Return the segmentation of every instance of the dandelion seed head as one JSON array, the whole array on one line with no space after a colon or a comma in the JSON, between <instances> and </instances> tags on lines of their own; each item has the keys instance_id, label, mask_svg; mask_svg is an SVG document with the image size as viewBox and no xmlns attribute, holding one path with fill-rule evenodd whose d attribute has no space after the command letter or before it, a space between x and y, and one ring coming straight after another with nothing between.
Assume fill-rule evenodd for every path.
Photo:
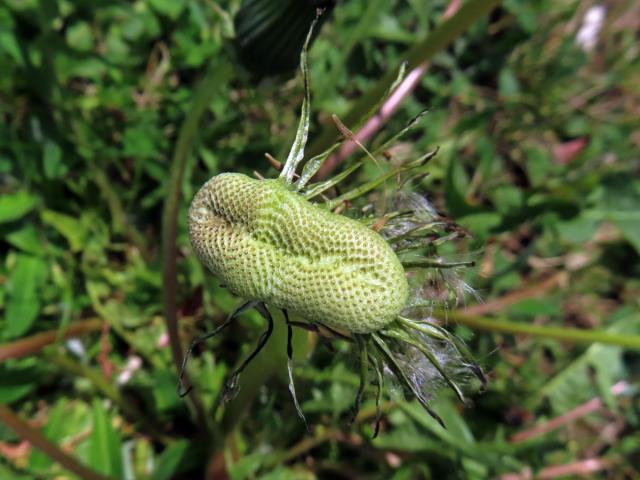
<instances>
[{"instance_id":1,"label":"dandelion seed head","mask_svg":"<svg viewBox=\"0 0 640 480\"><path fill-rule=\"evenodd\" d=\"M442 423L427 403L442 386L448 385L463 400L458 383L465 383L471 371L482 378L480 368L470 365L468 352L454 336L426 320L411 315L414 308L456 305L475 291L464 281L462 270L469 262L452 262L438 252L439 247L463 235L463 231L439 214L427 198L411 189L410 182L426 174L423 167L438 149L410 161L391 156L390 170L379 177L331 199L324 195L359 167L362 162L326 181L309 184L338 143L301 166L309 127L309 84L306 52L311 36L310 31L300 56L305 89L301 118L293 145L278 179L267 179L259 174L257 180L235 173L223 173L215 176L198 191L189 209L189 235L196 255L233 293L248 300L230 316L220 329L248 308L255 308L269 324L253 354L227 380L223 398L231 398L237 390L239 374L265 344L272 332L273 320L266 305L281 309L288 327L288 363L289 387L298 414L304 419L294 389L291 333L292 325L287 312L303 319L321 333L321 326L356 344L359 353L360 381L354 409L359 408L365 389L368 365L371 360L376 374L390 370L404 390L417 399L429 414ZM366 217L356 220L343 214L358 212L353 203L362 205L365 193L369 204L360 210ZM385 149L417 122L418 116L406 128L379 148ZM380 150L369 151L359 144L371 160ZM354 135L343 124L340 130L348 138ZM385 191L378 187L391 184L393 179L395 188Z\"/></svg>"}]
</instances>

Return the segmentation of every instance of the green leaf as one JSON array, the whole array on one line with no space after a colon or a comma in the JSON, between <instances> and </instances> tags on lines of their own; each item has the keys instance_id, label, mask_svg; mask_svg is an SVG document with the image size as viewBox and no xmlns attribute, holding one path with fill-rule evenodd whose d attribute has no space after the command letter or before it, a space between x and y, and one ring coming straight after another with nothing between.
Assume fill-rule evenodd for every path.
<instances>
[{"instance_id":1,"label":"green leaf","mask_svg":"<svg viewBox=\"0 0 640 480\"><path fill-rule=\"evenodd\" d=\"M596 218L589 218L583 214L568 221L558 223L557 230L560 237L565 241L579 244L583 244L592 238L593 234L598 227L600 220Z\"/></svg>"},{"instance_id":2,"label":"green leaf","mask_svg":"<svg viewBox=\"0 0 640 480\"><path fill-rule=\"evenodd\" d=\"M549 153L546 149L530 147L525 149L525 154L527 159L526 166L528 177L533 187L534 186L542 186L553 166Z\"/></svg>"},{"instance_id":3,"label":"green leaf","mask_svg":"<svg viewBox=\"0 0 640 480\"><path fill-rule=\"evenodd\" d=\"M280 466L268 473L259 475L261 480L314 480L319 477L314 472L302 470L296 466L289 468L282 466Z\"/></svg>"},{"instance_id":4,"label":"green leaf","mask_svg":"<svg viewBox=\"0 0 640 480\"><path fill-rule=\"evenodd\" d=\"M58 231L62 235L66 238L70 245L72 251L76 252L82 249L85 244L87 237L87 232L83 224L78 219L65 214L60 213L50 210L44 210L41 214L41 218L43 222L48 224Z\"/></svg>"},{"instance_id":5,"label":"green leaf","mask_svg":"<svg viewBox=\"0 0 640 480\"><path fill-rule=\"evenodd\" d=\"M173 476L181 471L181 465L188 454L188 452L191 447L191 443L186 440L180 440L165 449L157 460L156 466L152 478L155 480L170 480Z\"/></svg>"},{"instance_id":6,"label":"green leaf","mask_svg":"<svg viewBox=\"0 0 640 480\"><path fill-rule=\"evenodd\" d=\"M62 158L62 151L57 144L49 140L44 142L43 153L43 165L46 178L51 179L59 178L67 173L68 169Z\"/></svg>"},{"instance_id":7,"label":"green leaf","mask_svg":"<svg viewBox=\"0 0 640 480\"><path fill-rule=\"evenodd\" d=\"M515 75L513 71L509 68L504 68L500 71L499 78L499 89L500 95L507 97L512 97L516 95L520 92L520 88L518 80Z\"/></svg>"},{"instance_id":8,"label":"green leaf","mask_svg":"<svg viewBox=\"0 0 640 480\"><path fill-rule=\"evenodd\" d=\"M66 32L66 36L67 44L73 49L81 51L90 51L94 45L93 37L90 25L85 22L77 22L70 26L69 27Z\"/></svg>"},{"instance_id":9,"label":"green leaf","mask_svg":"<svg viewBox=\"0 0 640 480\"><path fill-rule=\"evenodd\" d=\"M18 65L23 66L24 64L24 60L20 46L13 32L9 31L2 29L4 30L0 30L0 53L5 53L9 55Z\"/></svg>"},{"instance_id":10,"label":"green leaf","mask_svg":"<svg viewBox=\"0 0 640 480\"><path fill-rule=\"evenodd\" d=\"M498 211L503 214L508 214L520 208L521 208L523 202L522 191L518 188L508 185L504 185L496 188L492 190L491 195L495 206Z\"/></svg>"},{"instance_id":11,"label":"green leaf","mask_svg":"<svg viewBox=\"0 0 640 480\"><path fill-rule=\"evenodd\" d=\"M244 456L235 461L232 460L229 454L224 456L229 460L231 460L228 464L228 472L231 480L243 480L251 478L255 478L258 471L268 457L261 452L257 452L252 454Z\"/></svg>"},{"instance_id":12,"label":"green leaf","mask_svg":"<svg viewBox=\"0 0 640 480\"><path fill-rule=\"evenodd\" d=\"M4 478L14 480L33 480L33 474L17 472L15 468L10 468L0 463L0 478Z\"/></svg>"},{"instance_id":13,"label":"green leaf","mask_svg":"<svg viewBox=\"0 0 640 480\"><path fill-rule=\"evenodd\" d=\"M8 288L8 298L5 315L6 325L3 336L6 340L20 336L28 331L37 317L41 307L40 302L41 294L40 290L47 276L47 264L40 258L24 254L18 254L16 264L9 281Z\"/></svg>"},{"instance_id":14,"label":"green leaf","mask_svg":"<svg viewBox=\"0 0 640 480\"><path fill-rule=\"evenodd\" d=\"M598 344L593 344L580 356L552 378L540 391L539 402L544 398L548 398L554 411L559 414L567 411L595 396L604 388L609 388L613 382L623 377L625 373L622 357L623 351L621 347ZM640 329L640 318L629 309L624 309L614 314L614 324L607 331L618 333L637 333ZM595 370L595 375L602 375L601 381L594 384L590 373ZM606 379L606 387L602 386Z\"/></svg>"},{"instance_id":15,"label":"green leaf","mask_svg":"<svg viewBox=\"0 0 640 480\"><path fill-rule=\"evenodd\" d=\"M459 159L453 156L449 159L445 181L445 197L448 211L454 217L459 217L479 211L479 207L470 205L466 198L466 193L469 188L469 179Z\"/></svg>"},{"instance_id":16,"label":"green leaf","mask_svg":"<svg viewBox=\"0 0 640 480\"><path fill-rule=\"evenodd\" d=\"M483 237L489 234L489 232L500 224L502 220L502 216L497 213L488 212L486 213L479 213L467 215L456 219L459 224L467 229L474 235L479 237Z\"/></svg>"},{"instance_id":17,"label":"green leaf","mask_svg":"<svg viewBox=\"0 0 640 480\"><path fill-rule=\"evenodd\" d=\"M150 0L151 6L158 12L174 20L178 17L184 8L185 4L184 0Z\"/></svg>"},{"instance_id":18,"label":"green leaf","mask_svg":"<svg viewBox=\"0 0 640 480\"><path fill-rule=\"evenodd\" d=\"M19 191L12 194L4 194L0 196L0 223L8 222L19 219L25 215L35 207L37 203L37 197L25 191Z\"/></svg>"},{"instance_id":19,"label":"green leaf","mask_svg":"<svg viewBox=\"0 0 640 480\"><path fill-rule=\"evenodd\" d=\"M26 252L37 256L42 253L42 244L35 228L32 223L26 223L21 228L9 232L4 237L7 242L17 248Z\"/></svg>"},{"instance_id":20,"label":"green leaf","mask_svg":"<svg viewBox=\"0 0 640 480\"><path fill-rule=\"evenodd\" d=\"M640 255L640 212L636 215L638 218L634 220L629 220L617 219L613 221L628 241L636 250Z\"/></svg>"},{"instance_id":21,"label":"green leaf","mask_svg":"<svg viewBox=\"0 0 640 480\"><path fill-rule=\"evenodd\" d=\"M169 480L177 477L177 474L187 471L204 462L208 446L202 442L190 442L186 440L180 440L170 445L158 458L152 477L153 480Z\"/></svg>"},{"instance_id":22,"label":"green leaf","mask_svg":"<svg viewBox=\"0 0 640 480\"><path fill-rule=\"evenodd\" d=\"M44 436L55 443L59 443L65 432L65 426L68 419L65 409L66 400L59 400L48 416L47 422L43 432ZM41 471L50 467L54 464L53 459L36 448L29 458L29 464L30 468Z\"/></svg>"},{"instance_id":23,"label":"green leaf","mask_svg":"<svg viewBox=\"0 0 640 480\"><path fill-rule=\"evenodd\" d=\"M161 371L155 373L153 389L154 402L158 411L169 411L182 405L180 398L176 395L175 380L175 376L173 372L167 371Z\"/></svg>"},{"instance_id":24,"label":"green leaf","mask_svg":"<svg viewBox=\"0 0 640 480\"><path fill-rule=\"evenodd\" d=\"M102 404L102 400L96 399L93 403L93 427L89 443L88 462L90 466L100 473L117 478L123 478L122 443L120 436L117 431L113 428L111 417Z\"/></svg>"},{"instance_id":25,"label":"green leaf","mask_svg":"<svg viewBox=\"0 0 640 480\"><path fill-rule=\"evenodd\" d=\"M518 316L532 317L546 315L561 315L561 305L559 301L548 294L544 299L525 299L509 307L508 310L509 315Z\"/></svg>"},{"instance_id":26,"label":"green leaf","mask_svg":"<svg viewBox=\"0 0 640 480\"><path fill-rule=\"evenodd\" d=\"M13 365L10 368L5 364L0 365L0 403L8 405L19 400L28 394L36 388L41 380L41 375L38 369L32 365L24 366L21 362L19 366Z\"/></svg>"},{"instance_id":27,"label":"green leaf","mask_svg":"<svg viewBox=\"0 0 640 480\"><path fill-rule=\"evenodd\" d=\"M620 230L632 246L640 253L640 181L636 180L633 173L626 173L622 172L602 178L602 196L599 208L588 212L595 217L601 216L613 222Z\"/></svg>"}]
</instances>

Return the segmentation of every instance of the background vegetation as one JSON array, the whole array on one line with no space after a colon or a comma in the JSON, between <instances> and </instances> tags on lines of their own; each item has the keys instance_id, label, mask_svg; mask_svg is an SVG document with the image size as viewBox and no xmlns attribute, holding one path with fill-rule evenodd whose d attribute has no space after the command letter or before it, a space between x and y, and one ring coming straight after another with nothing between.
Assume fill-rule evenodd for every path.
<instances>
[{"instance_id":1,"label":"background vegetation","mask_svg":"<svg viewBox=\"0 0 640 480\"><path fill-rule=\"evenodd\" d=\"M354 360L338 341L332 350L301 333L296 341L311 353L296 360L297 389L312 430L306 433L288 394L283 344L275 341L243 378L240 397L222 407L218 399L225 374L253 347L263 323L249 314L198 353L190 370L196 393L185 401L176 396L176 358L190 339L219 323L238 302L196 261L186 237L186 207L195 190L213 174L229 170L272 175L263 152L283 158L295 132L302 92L299 76L250 73L234 48L234 18L241 1L179 0L117 1L6 0L0 4L0 472L2 478L252 478L552 478L582 474L619 479L640 477L640 444L638 392L640 313L640 55L640 7L632 0L601 3L606 17L591 46L579 34L595 1L506 1L488 15L467 9L468 23L446 48L437 50L414 92L383 128L395 133L426 106L431 110L411 135L391 151L395 158L415 157L437 145L441 150L417 188L473 237L448 246L450 257L473 257L478 265L466 273L484 303L471 299L450 314L449 326L465 339L491 379L485 392L472 395L473 405L462 406L445 390L433 402L449 428L442 430L414 404L392 396L385 402L382 433L372 441L373 401L368 401L353 426L346 424L357 385ZM333 134L330 113L349 120L380 82L417 45L433 46L433 34L447 6L446 2L352 0L339 4L326 21L310 52L313 119L311 142L318 151ZM360 173L360 182L379 174L374 165ZM180 342L169 348L172 327Z\"/></svg>"}]
</instances>

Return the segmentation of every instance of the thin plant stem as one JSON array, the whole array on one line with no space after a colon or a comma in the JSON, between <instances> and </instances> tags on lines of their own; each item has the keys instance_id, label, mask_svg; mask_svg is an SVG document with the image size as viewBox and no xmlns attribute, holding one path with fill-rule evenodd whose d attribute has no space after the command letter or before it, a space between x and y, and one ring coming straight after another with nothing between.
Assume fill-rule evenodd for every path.
<instances>
[{"instance_id":1,"label":"thin plant stem","mask_svg":"<svg viewBox=\"0 0 640 480\"><path fill-rule=\"evenodd\" d=\"M555 430L571 423L591 413L597 412L605 407L604 401L600 398L596 397L556 417L541 423L535 425L525 430L512 435L508 440L512 443L518 443L525 442ZM610 391L613 396L618 396L627 392L632 388L630 384L625 381L619 381L610 388Z\"/></svg>"},{"instance_id":2,"label":"thin plant stem","mask_svg":"<svg viewBox=\"0 0 640 480\"><path fill-rule=\"evenodd\" d=\"M39 449L49 457L80 478L88 480L104 480L108 478L98 473L82 464L77 460L66 453L44 436L39 430L35 429L17 415L7 406L0 404L0 421L6 425L11 429L21 438L28 441L32 445Z\"/></svg>"},{"instance_id":3,"label":"thin plant stem","mask_svg":"<svg viewBox=\"0 0 640 480\"><path fill-rule=\"evenodd\" d=\"M520 334L535 337L548 338L575 343L586 344L600 343L640 350L640 335L621 334L598 330L584 330L572 328L544 326L519 323L476 316L471 316L457 311L439 311L435 315L474 329L499 333Z\"/></svg>"},{"instance_id":4,"label":"thin plant stem","mask_svg":"<svg viewBox=\"0 0 640 480\"><path fill-rule=\"evenodd\" d=\"M191 106L180 129L168 177L168 188L163 212L162 231L163 277L163 299L165 320L174 363L179 373L183 355L178 329L177 306L177 246L176 241L178 225L178 214L180 209L183 179L201 118L210 104L214 94L219 91L220 86L226 85L231 69L229 64L218 59L212 62L205 77L198 86L194 94ZM204 430L208 424L204 408L196 392L192 390L188 397L197 417L197 425Z\"/></svg>"},{"instance_id":5,"label":"thin plant stem","mask_svg":"<svg viewBox=\"0 0 640 480\"><path fill-rule=\"evenodd\" d=\"M60 340L64 340L100 330L104 324L104 320L97 318L85 320L71 324L61 332L57 329L38 333L28 337L5 343L0 344L0 362L4 361L11 358L20 358L40 352L45 347Z\"/></svg>"},{"instance_id":6,"label":"thin plant stem","mask_svg":"<svg viewBox=\"0 0 640 480\"><path fill-rule=\"evenodd\" d=\"M537 283L528 285L523 288L511 292L493 300L488 301L484 303L478 303L465 308L464 313L470 315L485 315L502 311L509 306L519 302L525 299L540 297L550 290L559 286L567 280L567 272L561 271L545 278Z\"/></svg>"},{"instance_id":7,"label":"thin plant stem","mask_svg":"<svg viewBox=\"0 0 640 480\"><path fill-rule=\"evenodd\" d=\"M268 460L267 464L275 466L292 461L314 448L326 442L333 441L343 441L347 439L344 433L338 430L324 429L317 429L312 436L307 436L284 452L277 452ZM377 416L377 409L374 407L363 407L357 416L356 422L365 422ZM380 411L385 412L391 411L396 404L391 401L383 403L379 407Z\"/></svg>"}]
</instances>

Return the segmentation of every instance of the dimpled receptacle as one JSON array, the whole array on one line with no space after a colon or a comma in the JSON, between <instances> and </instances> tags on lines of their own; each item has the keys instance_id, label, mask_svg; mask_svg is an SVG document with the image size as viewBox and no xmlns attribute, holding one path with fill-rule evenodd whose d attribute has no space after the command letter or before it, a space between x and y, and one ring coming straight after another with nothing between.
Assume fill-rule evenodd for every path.
<instances>
[{"instance_id":1,"label":"dimpled receptacle","mask_svg":"<svg viewBox=\"0 0 640 480\"><path fill-rule=\"evenodd\" d=\"M189 209L189 234L194 250L202 262L236 295L249 299L259 300L297 314L309 321L357 333L367 333L378 330L393 321L404 307L409 291L403 267L394 252L379 234L356 221L320 208L287 188L282 180L256 180L241 174L225 173L213 177L197 193Z\"/></svg>"}]
</instances>

